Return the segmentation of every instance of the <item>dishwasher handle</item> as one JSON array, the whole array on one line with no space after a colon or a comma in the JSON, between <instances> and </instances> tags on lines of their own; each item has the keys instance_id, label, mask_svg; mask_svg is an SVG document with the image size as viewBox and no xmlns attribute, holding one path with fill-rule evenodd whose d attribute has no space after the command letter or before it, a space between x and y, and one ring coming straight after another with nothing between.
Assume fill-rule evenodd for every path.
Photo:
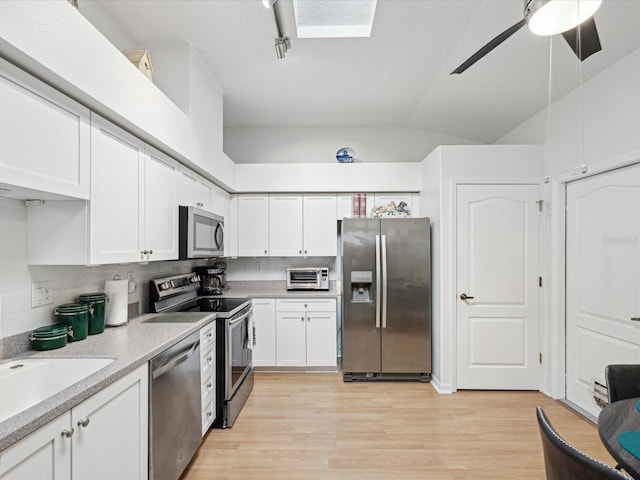
<instances>
[{"instance_id":1,"label":"dishwasher handle","mask_svg":"<svg viewBox=\"0 0 640 480\"><path fill-rule=\"evenodd\" d=\"M200 339L193 343L193 344L189 350L182 353L173 357L163 364L152 371L152 379L156 379L184 362L195 353L196 349L199 347Z\"/></svg>"}]
</instances>

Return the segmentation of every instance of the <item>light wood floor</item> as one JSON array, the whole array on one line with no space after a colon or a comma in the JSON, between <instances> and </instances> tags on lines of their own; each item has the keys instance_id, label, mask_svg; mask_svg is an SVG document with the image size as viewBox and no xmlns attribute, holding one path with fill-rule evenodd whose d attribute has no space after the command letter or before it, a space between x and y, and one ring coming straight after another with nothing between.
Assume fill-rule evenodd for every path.
<instances>
[{"instance_id":1,"label":"light wood floor","mask_svg":"<svg viewBox=\"0 0 640 480\"><path fill-rule=\"evenodd\" d=\"M438 395L430 384L410 383L343 383L340 374L279 374L257 373L254 390L232 429L210 431L198 453L183 476L183 480L249 479L336 479L545 479L544 467L539 434L535 414L535 406L541 405L560 434L573 445L606 463L615 464L600 442L596 427L555 401L537 392L505 392L461 391L452 395Z\"/></svg>"}]
</instances>

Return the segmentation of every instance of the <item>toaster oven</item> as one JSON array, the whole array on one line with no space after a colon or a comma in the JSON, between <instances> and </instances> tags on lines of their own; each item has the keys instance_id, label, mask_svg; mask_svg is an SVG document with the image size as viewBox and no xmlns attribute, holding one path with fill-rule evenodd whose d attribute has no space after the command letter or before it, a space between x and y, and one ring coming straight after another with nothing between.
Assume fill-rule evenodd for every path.
<instances>
[{"instance_id":1,"label":"toaster oven","mask_svg":"<svg viewBox=\"0 0 640 480\"><path fill-rule=\"evenodd\" d=\"M328 267L289 267L286 271L287 290L329 290L329 271Z\"/></svg>"}]
</instances>

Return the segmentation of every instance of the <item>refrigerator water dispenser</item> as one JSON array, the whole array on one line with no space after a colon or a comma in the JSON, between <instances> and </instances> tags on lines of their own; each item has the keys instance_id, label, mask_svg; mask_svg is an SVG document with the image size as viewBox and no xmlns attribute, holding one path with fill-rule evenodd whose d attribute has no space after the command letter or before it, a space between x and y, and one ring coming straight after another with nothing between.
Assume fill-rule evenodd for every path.
<instances>
[{"instance_id":1,"label":"refrigerator water dispenser","mask_svg":"<svg viewBox=\"0 0 640 480\"><path fill-rule=\"evenodd\" d=\"M372 294L373 276L372 271L351 271L351 294L352 292L351 301L354 302L372 302Z\"/></svg>"}]
</instances>

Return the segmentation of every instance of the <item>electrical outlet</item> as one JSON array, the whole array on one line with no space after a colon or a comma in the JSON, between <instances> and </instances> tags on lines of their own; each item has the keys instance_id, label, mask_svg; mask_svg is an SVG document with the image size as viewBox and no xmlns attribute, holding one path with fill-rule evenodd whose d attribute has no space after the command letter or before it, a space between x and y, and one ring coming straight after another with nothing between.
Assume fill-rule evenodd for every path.
<instances>
[{"instance_id":1,"label":"electrical outlet","mask_svg":"<svg viewBox=\"0 0 640 480\"><path fill-rule=\"evenodd\" d=\"M32 284L31 306L34 307L51 304L53 303L53 281L46 281L33 283Z\"/></svg>"}]
</instances>

